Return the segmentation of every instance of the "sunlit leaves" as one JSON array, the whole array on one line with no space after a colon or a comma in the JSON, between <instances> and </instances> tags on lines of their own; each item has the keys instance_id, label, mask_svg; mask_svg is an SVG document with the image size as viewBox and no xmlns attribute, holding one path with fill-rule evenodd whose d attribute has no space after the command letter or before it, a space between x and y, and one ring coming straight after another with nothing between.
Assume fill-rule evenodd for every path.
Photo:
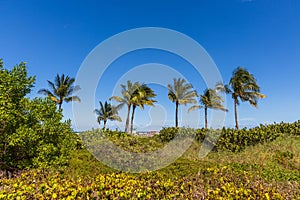
<instances>
[{"instance_id":1,"label":"sunlit leaves","mask_svg":"<svg viewBox=\"0 0 300 200\"><path fill-rule=\"evenodd\" d=\"M28 77L25 63L16 66L10 71L5 69L0 64L0 120L0 155L1 163L7 167L20 169L32 167L44 167L62 165L67 163L69 153L75 146L75 138L70 127L70 122L61 122L63 116L61 112L57 111L55 103L48 99L35 99L31 100L25 97L30 91L34 83L34 77Z\"/></svg>"},{"instance_id":2,"label":"sunlit leaves","mask_svg":"<svg viewBox=\"0 0 300 200\"><path fill-rule=\"evenodd\" d=\"M244 171L239 172L230 166L225 165L206 168L200 170L198 174L192 177L175 178L170 179L159 173L147 173L138 175L122 173L101 174L93 177L66 176L62 174L49 171L39 171L34 170L24 173L19 177L11 179L0 179L0 199L97 199L269 199L293 199L300 193L294 188L281 185L274 183L268 183L250 172Z\"/></svg>"}]
</instances>

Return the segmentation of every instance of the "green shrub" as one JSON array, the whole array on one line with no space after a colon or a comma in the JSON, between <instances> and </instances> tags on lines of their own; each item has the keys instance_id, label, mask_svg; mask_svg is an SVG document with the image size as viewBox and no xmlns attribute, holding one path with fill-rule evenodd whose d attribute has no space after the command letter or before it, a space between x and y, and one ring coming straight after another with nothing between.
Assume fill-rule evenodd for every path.
<instances>
[{"instance_id":1,"label":"green shrub","mask_svg":"<svg viewBox=\"0 0 300 200\"><path fill-rule=\"evenodd\" d=\"M153 145L141 145L143 143L140 136L135 136L122 132L97 129L81 134L85 141L87 137L93 137L100 140L105 137L108 138L117 145L125 149L136 152L143 152L156 149L171 141L176 137L178 138L183 137L191 137L200 143L204 142L207 144L214 146L213 150L221 151L226 150L237 152L243 151L248 146L256 146L254 145L270 142L283 135L298 135L300 128L300 121L290 124L289 123L285 123L266 125L261 125L255 128L247 129L246 128L239 130L228 128L224 128L220 130L206 129L177 128L173 127L162 128L158 135L145 139L148 143L151 142L155 145L152 149Z\"/></svg>"},{"instance_id":2,"label":"green shrub","mask_svg":"<svg viewBox=\"0 0 300 200\"><path fill-rule=\"evenodd\" d=\"M179 130L179 128L171 127L166 127L168 128L163 127L160 131L158 135L155 137L158 137L161 141L161 142L165 143L169 142L174 139Z\"/></svg>"},{"instance_id":3,"label":"green shrub","mask_svg":"<svg viewBox=\"0 0 300 200\"><path fill-rule=\"evenodd\" d=\"M0 167L6 169L20 169L34 167L44 167L66 165L70 151L74 149L74 134L70 127L70 121L62 122L62 113L57 111L55 103L47 99L38 98L31 100L25 97L30 91L33 86L35 79L34 77L28 77L27 74L25 63L15 66L11 71L4 69L1 59L0 62L0 122L1 126L0 131L0 157L1 163Z\"/></svg>"}]
</instances>

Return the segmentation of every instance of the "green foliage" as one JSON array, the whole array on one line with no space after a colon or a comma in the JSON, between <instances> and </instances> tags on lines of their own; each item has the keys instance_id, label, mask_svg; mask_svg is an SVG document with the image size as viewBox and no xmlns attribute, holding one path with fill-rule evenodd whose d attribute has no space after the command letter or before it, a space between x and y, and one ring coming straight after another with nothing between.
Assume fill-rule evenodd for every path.
<instances>
[{"instance_id":1,"label":"green foliage","mask_svg":"<svg viewBox=\"0 0 300 200\"><path fill-rule=\"evenodd\" d=\"M193 90L193 86L191 84L187 83L185 79L177 78L179 79L174 78L173 80L173 84L168 84L168 96L169 100L175 103L175 127L178 127L178 106L184 104L184 105L191 104L196 104L197 102L196 97L198 97L197 91Z\"/></svg>"},{"instance_id":2,"label":"green foliage","mask_svg":"<svg viewBox=\"0 0 300 200\"><path fill-rule=\"evenodd\" d=\"M74 150L75 143L73 140L73 134L70 128L70 121L63 123L61 121L62 117L61 113L57 112L55 104L49 100L43 99L35 99L31 101L28 100L24 107L27 114L23 116L26 118L24 124L20 124L18 129L9 138L10 142L8 148L15 153L10 162L12 165L21 168L33 166L36 167L42 167L62 165L66 164L68 155L73 148Z\"/></svg>"},{"instance_id":3,"label":"green foliage","mask_svg":"<svg viewBox=\"0 0 300 200\"><path fill-rule=\"evenodd\" d=\"M269 181L284 182L288 181L290 183L284 183L291 186L294 181L299 182L300 180L300 137L298 136L286 134L274 140L274 141L247 147L242 151L238 152L233 152L226 150L217 152L213 152L200 161L207 163L213 163L229 165L231 167L237 172L250 171L259 176ZM190 160L192 157L192 151L189 154Z\"/></svg>"},{"instance_id":4,"label":"green foliage","mask_svg":"<svg viewBox=\"0 0 300 200\"><path fill-rule=\"evenodd\" d=\"M70 122L61 122L62 114L56 111L56 104L47 99L38 99L31 100L25 97L33 86L35 78L27 76L25 63L22 63L14 67L11 71L5 69L1 63L0 68L0 103L1 107L0 112L0 152L1 168L7 169L14 168L22 169L32 167L41 167L54 166L66 164L69 153L74 147L75 143L73 134L70 128Z\"/></svg>"},{"instance_id":5,"label":"green foliage","mask_svg":"<svg viewBox=\"0 0 300 200\"><path fill-rule=\"evenodd\" d=\"M133 131L133 127L135 111L136 108L139 107L143 110L145 105L150 106L154 106L154 103L158 101L152 99L157 96L151 88L145 84L139 84L141 83L137 82L137 87L133 94L132 95L131 99L132 105L131 125L130 130L131 134Z\"/></svg>"},{"instance_id":6,"label":"green foliage","mask_svg":"<svg viewBox=\"0 0 300 200\"><path fill-rule=\"evenodd\" d=\"M136 152L148 152L159 149L159 148L163 147L164 144L160 142L158 138L152 137L134 136L128 133L116 131L97 129L93 129L93 130L82 133L81 132L80 136L86 145L87 143L90 147L94 144L100 144L107 139L111 141L117 146L127 151Z\"/></svg>"},{"instance_id":7,"label":"green foliage","mask_svg":"<svg viewBox=\"0 0 300 200\"><path fill-rule=\"evenodd\" d=\"M1 161L6 165L10 165L7 162L8 158L13 157L14 151L19 151L16 149L13 151L9 148L10 144L10 139L11 135L15 134L20 125L20 124L24 124L25 118L23 114L24 107L27 100L24 98L26 94L28 94L33 86L34 80L35 82L35 77L27 77L27 72L25 67L26 63L22 63L16 66L10 71L5 69L1 59L0 66L0 122L0 155Z\"/></svg>"},{"instance_id":8,"label":"green foliage","mask_svg":"<svg viewBox=\"0 0 300 200\"><path fill-rule=\"evenodd\" d=\"M258 127L247 129L246 128L239 130L228 128L223 128L222 130L204 129L177 128L173 127L163 128L160 132L160 134L154 137L159 138L162 143L166 143L171 141L177 136L193 136L198 142L202 143L203 141L212 143L216 147L213 149L220 151L224 150L228 150L234 152L239 152L243 150L248 146L252 146L265 143L270 142L281 136L286 135L299 135L300 131L300 121L292 123L285 123L265 125L261 125ZM207 135L211 137L212 135L219 136L216 143L213 142L212 138L206 137Z\"/></svg>"},{"instance_id":9,"label":"green foliage","mask_svg":"<svg viewBox=\"0 0 300 200\"><path fill-rule=\"evenodd\" d=\"M0 156L4 156L9 142L8 137L15 132L19 124L24 121L22 114L22 109L24 106L24 96L29 93L32 87L36 77L27 77L27 73L25 63L20 63L22 64L15 66L11 71L5 70L1 59L0 61L0 108L1 106L0 113L0 142L1 140L0 146L1 152Z\"/></svg>"},{"instance_id":10,"label":"green foliage","mask_svg":"<svg viewBox=\"0 0 300 200\"><path fill-rule=\"evenodd\" d=\"M262 144L246 146L243 151L233 153L228 150L212 152L204 159L197 159L200 143L195 140L187 153L166 168L153 172L138 174L121 173L114 170L97 161L89 152L84 149L73 151L70 165L63 171L49 171L31 170L24 173L20 176L12 179L0 179L0 199L118 199L267 199L300 199L300 179L299 168L292 168L278 163L277 157L286 159L296 167L300 167L299 162L299 136L285 134L284 137L279 137L271 141L267 141ZM163 145L158 136L150 137L133 136L129 134L115 131L105 131L96 129L79 135L88 139L94 139L97 135L98 141L106 137L116 144L137 152L145 151L155 147L160 149ZM189 131L182 131L183 135L188 135ZM288 129L288 125L283 124L284 129ZM199 129L199 133L207 131ZM174 128L165 128L172 130Z\"/></svg>"},{"instance_id":11,"label":"green foliage","mask_svg":"<svg viewBox=\"0 0 300 200\"><path fill-rule=\"evenodd\" d=\"M50 89L43 89L39 90L39 93L46 95L49 99L55 102L59 107L60 110L63 102L63 101L67 102L74 101L80 102L80 98L77 96L72 96L74 92L75 92L81 89L78 85L74 86L73 85L75 81L75 79L68 76L64 77L66 76L63 73L61 76L58 74L56 75L54 83L48 80L47 81L49 85Z\"/></svg>"},{"instance_id":12,"label":"green foliage","mask_svg":"<svg viewBox=\"0 0 300 200\"><path fill-rule=\"evenodd\" d=\"M201 142L204 140L206 133L210 130L206 129L196 129L181 127L183 128L169 127L164 127L160 130L159 134L154 136L154 137L159 139L162 143L167 143L174 139L176 137L194 137L197 141Z\"/></svg>"},{"instance_id":13,"label":"green foliage","mask_svg":"<svg viewBox=\"0 0 300 200\"><path fill-rule=\"evenodd\" d=\"M104 123L103 129L107 128L106 127L106 124L108 120L112 120L112 121L116 120L118 121L122 121L120 117L118 115L118 109L120 108L111 105L111 104L106 101L105 101L104 105L101 101L99 101L100 107L100 109L95 109L94 111L97 115L97 121L100 125L102 120Z\"/></svg>"},{"instance_id":14,"label":"green foliage","mask_svg":"<svg viewBox=\"0 0 300 200\"><path fill-rule=\"evenodd\" d=\"M25 97L33 86L34 77L28 77L24 62L9 71L4 69L0 61L0 141L0 161L11 167L23 168L36 167L43 168L44 170L28 170L21 175L10 179L0 178L0 199L300 199L300 161L300 142L299 138L300 128L300 122L263 125L255 128L238 130L230 129L215 130L207 129L173 128L163 128L158 135L151 137L135 136L122 132L96 129L82 133L78 135L72 133L69 121L61 123L62 113L57 111L55 103L47 99L35 99L31 100ZM121 148L131 152L151 152L161 148L176 137L194 137L195 139L185 154L173 163L163 169L153 172L137 174L120 173L99 162L85 149L81 140L105 146L105 142L109 140ZM221 133L214 151L204 158L200 159L198 153L203 141L214 143L214 136L218 136ZM69 163L68 167L52 171L56 167ZM48 166L52 170L45 170Z\"/></svg>"},{"instance_id":15,"label":"green foliage","mask_svg":"<svg viewBox=\"0 0 300 200\"><path fill-rule=\"evenodd\" d=\"M288 168L295 168L295 165L294 167L293 162L291 162L294 157L294 154L292 152L288 151L281 151L277 150L275 155L274 157L276 158L274 158L279 164L283 165Z\"/></svg>"},{"instance_id":16,"label":"green foliage","mask_svg":"<svg viewBox=\"0 0 300 200\"><path fill-rule=\"evenodd\" d=\"M20 178L7 180L5 179L0 181L2 186L0 194L0 199L9 199L20 198L31 199L35 198L40 199L95 199L99 198L104 199L171 199L183 197L191 197L191 194L187 193L182 193L185 189L189 187L189 184L183 181L174 182L170 180L164 180L158 175L146 175L143 177L139 177L122 173L120 174L103 174L89 179L73 178L66 179L58 173L44 173L36 171L23 174Z\"/></svg>"},{"instance_id":17,"label":"green foliage","mask_svg":"<svg viewBox=\"0 0 300 200\"><path fill-rule=\"evenodd\" d=\"M268 183L250 172L244 171L240 173L235 172L231 167L226 166L219 166L209 167L199 170L198 174L192 177L188 176L170 179L159 173L147 173L138 175L123 173L118 173L100 174L93 177L81 177L77 176L69 177L56 172L34 170L24 173L19 177L12 179L0 179L0 199L297 199L299 196L299 184L292 187L288 185L272 183Z\"/></svg>"},{"instance_id":18,"label":"green foliage","mask_svg":"<svg viewBox=\"0 0 300 200\"><path fill-rule=\"evenodd\" d=\"M218 167L208 168L200 172L209 177L212 182L207 191L207 199L269 199L290 199L296 197L298 192L293 190L290 190L283 185L277 185L268 183L256 176L251 173L244 171L240 173L236 173L231 167L224 166Z\"/></svg>"},{"instance_id":19,"label":"green foliage","mask_svg":"<svg viewBox=\"0 0 300 200\"><path fill-rule=\"evenodd\" d=\"M206 130L208 127L208 119L207 113L208 109L213 109L225 111L229 111L222 105L224 101L221 96L219 96L217 91L218 90L209 88L210 89L205 89L203 94L201 95L200 96L200 104L204 105L203 106L199 105L195 105L188 109L190 110L187 111L190 111L204 107L205 126Z\"/></svg>"},{"instance_id":20,"label":"green foliage","mask_svg":"<svg viewBox=\"0 0 300 200\"><path fill-rule=\"evenodd\" d=\"M121 91L122 97L118 96L113 96L108 100L114 100L118 102L120 102L119 103L118 107L120 108L126 105L127 107L127 115L126 119L125 130L124 132L128 132L130 127L129 126L129 120L131 107L133 102L132 101L132 97L134 93L138 87L139 82L132 83L129 79L127 82L127 85L121 84L122 91L121 89Z\"/></svg>"},{"instance_id":21,"label":"green foliage","mask_svg":"<svg viewBox=\"0 0 300 200\"><path fill-rule=\"evenodd\" d=\"M244 102L248 101L252 106L257 107L258 101L258 99L267 97L264 94L260 93L260 87L257 83L255 77L251 74L245 69L241 67L239 67L234 70L231 78L229 82L229 85L224 85L221 83L217 83L216 88L217 90L222 91L226 93L231 95L234 101L234 109L235 117L236 129L239 129L237 107L239 105L240 101Z\"/></svg>"},{"instance_id":22,"label":"green foliage","mask_svg":"<svg viewBox=\"0 0 300 200\"><path fill-rule=\"evenodd\" d=\"M174 127L170 127L166 128L165 127L161 129L159 135L155 136L157 137L162 141L160 142L166 143L174 139L176 135L178 132L179 128Z\"/></svg>"},{"instance_id":23,"label":"green foliage","mask_svg":"<svg viewBox=\"0 0 300 200\"><path fill-rule=\"evenodd\" d=\"M222 134L218 141L217 145L217 149L227 149L231 151L236 152L244 150L248 146L252 146L260 143L264 143L272 141L281 136L285 134L290 135L299 135L300 129L300 121L298 121L290 124L288 123L273 124L267 125L261 125L257 127L249 129L243 129L239 130L231 129L223 129Z\"/></svg>"}]
</instances>

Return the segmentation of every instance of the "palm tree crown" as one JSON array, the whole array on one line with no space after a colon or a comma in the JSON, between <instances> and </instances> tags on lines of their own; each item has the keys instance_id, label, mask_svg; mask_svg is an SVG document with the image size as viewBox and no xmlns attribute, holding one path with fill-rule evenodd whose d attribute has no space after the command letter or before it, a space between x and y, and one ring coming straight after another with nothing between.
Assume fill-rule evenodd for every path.
<instances>
[{"instance_id":1,"label":"palm tree crown","mask_svg":"<svg viewBox=\"0 0 300 200\"><path fill-rule=\"evenodd\" d=\"M228 111L222 104L224 101L221 96L220 97L215 89L205 89L203 95L200 95L200 105L201 103L204 107L205 115L205 128L208 128L207 112L208 108L213 109L225 111ZM190 107L189 111L202 108L202 106L198 105L197 105Z\"/></svg>"},{"instance_id":2,"label":"palm tree crown","mask_svg":"<svg viewBox=\"0 0 300 200\"><path fill-rule=\"evenodd\" d=\"M198 97L197 93L193 88L191 84L186 83L186 81L185 79L177 78L179 79L174 78L173 81L173 85L169 84L168 85L168 91L169 89L168 95L169 99L176 105L175 116L175 126L178 127L178 106L182 104L186 105L191 103L196 105L197 101L194 97Z\"/></svg>"},{"instance_id":3,"label":"palm tree crown","mask_svg":"<svg viewBox=\"0 0 300 200\"><path fill-rule=\"evenodd\" d=\"M265 95L264 95L260 93L260 88L257 83L256 80L253 75L249 73L246 69L239 67L238 68L234 70L232 78L230 80L229 85L231 86L233 93L232 91L232 96L235 100L236 98L239 105L238 97L242 102L248 101L251 105L256 107L257 105L257 100L260 98L265 98Z\"/></svg>"},{"instance_id":4,"label":"palm tree crown","mask_svg":"<svg viewBox=\"0 0 300 200\"><path fill-rule=\"evenodd\" d=\"M120 103L118 106L120 108L126 105L127 107L127 115L125 127L125 132L128 132L129 128L129 123L130 111L132 104L132 98L133 94L138 87L138 82L132 83L129 79L127 82L127 85L121 84L122 91L121 89L121 91L122 97L116 96L114 96L110 97L110 100L115 100Z\"/></svg>"},{"instance_id":5,"label":"palm tree crown","mask_svg":"<svg viewBox=\"0 0 300 200\"><path fill-rule=\"evenodd\" d=\"M38 91L38 93L46 95L59 106L60 111L63 101L67 102L74 101L80 102L80 98L77 96L72 96L73 93L81 89L80 88L79 86L73 86L75 79L68 76L65 77L65 75L59 76L59 74L56 75L54 83L48 80L47 81L50 88L49 90L47 89L42 89Z\"/></svg>"},{"instance_id":6,"label":"palm tree crown","mask_svg":"<svg viewBox=\"0 0 300 200\"><path fill-rule=\"evenodd\" d=\"M94 112L98 115L97 120L100 125L101 121L105 122L104 123L103 129L107 128L106 127L106 124L108 120L117 121L121 121L121 119L118 115L118 109L120 108L111 105L109 102L108 104L106 100L103 106L103 104L100 100L99 105L100 103L100 109L95 109Z\"/></svg>"},{"instance_id":7,"label":"palm tree crown","mask_svg":"<svg viewBox=\"0 0 300 200\"><path fill-rule=\"evenodd\" d=\"M238 119L237 114L237 105L239 105L241 99L242 102L248 101L252 106L257 107L258 100L259 98L263 98L267 97L264 94L260 93L260 88L256 81L256 80L253 75L254 74L251 74L245 69L241 67L237 67L233 72L233 74L229 82L229 85L217 84L217 89L232 95L233 101L234 99L235 120L236 124L236 128L239 129Z\"/></svg>"},{"instance_id":8,"label":"palm tree crown","mask_svg":"<svg viewBox=\"0 0 300 200\"><path fill-rule=\"evenodd\" d=\"M157 96L152 89L145 84L143 84L137 83L137 87L133 94L131 98L132 106L132 111L131 124L131 128L130 130L132 134L133 126L133 122L134 118L135 110L137 106L141 108L142 109L144 109L144 105L153 106L154 106L153 102L154 103L158 101L151 99Z\"/></svg>"}]
</instances>

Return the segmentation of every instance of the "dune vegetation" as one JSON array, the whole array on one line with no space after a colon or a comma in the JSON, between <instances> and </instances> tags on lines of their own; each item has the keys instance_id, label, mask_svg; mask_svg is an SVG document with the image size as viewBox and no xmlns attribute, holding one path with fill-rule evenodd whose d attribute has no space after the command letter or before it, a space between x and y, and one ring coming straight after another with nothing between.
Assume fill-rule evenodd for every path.
<instances>
[{"instance_id":1,"label":"dune vegetation","mask_svg":"<svg viewBox=\"0 0 300 200\"><path fill-rule=\"evenodd\" d=\"M76 101L80 102L80 98L74 94L81 87L73 85L75 79L62 75L57 75L54 82L48 81L50 88L39 91L46 96L32 99L27 97L34 85L35 77L28 75L25 62L16 66L11 70L5 69L1 59L0 66L0 167L1 171L0 186L0 199L300 199L300 120L293 123L277 123L259 126L252 128L239 128L237 115L235 116L236 128L208 129L206 119L206 127L195 129L179 127L176 113L175 118L175 127L162 128L159 133L150 137L131 134L134 120L134 112L130 115L130 111L148 105L152 106L155 102L156 93L146 85L128 82L123 88L122 97L115 96L111 98L121 104L115 107L106 101L105 103L100 102L100 109L95 108L95 118L99 123L104 122L104 128L75 133L71 128L71 120L63 121L63 102ZM218 92L225 92L232 95L236 113L239 102L248 101L252 106L257 106L257 100L264 97L251 74L241 68L237 68L232 75L237 74L228 85L219 84L213 89L206 89L199 102L197 92L193 90L191 85L180 79L173 79L173 85L168 85L169 91L168 96L171 102L175 103L175 110L182 104L193 104L194 108L199 108L227 110L222 104L222 99L218 96ZM153 171L137 168L148 160L123 163L124 170L131 166L136 166L138 173L131 173L121 169L111 168L95 158L90 152L97 151L97 145L105 146L108 140L125 151L139 153L151 153L166 146L176 138L182 139L187 138L191 139L191 144L184 154L166 167ZM106 126L107 120L121 120L118 114L118 109L123 106L127 106L128 113L124 132L109 130ZM212 147L212 151L205 157L199 157L199 151L204 144ZM104 155L122 158L117 153L104 148ZM238 76L243 77L239 82Z\"/></svg>"}]
</instances>

